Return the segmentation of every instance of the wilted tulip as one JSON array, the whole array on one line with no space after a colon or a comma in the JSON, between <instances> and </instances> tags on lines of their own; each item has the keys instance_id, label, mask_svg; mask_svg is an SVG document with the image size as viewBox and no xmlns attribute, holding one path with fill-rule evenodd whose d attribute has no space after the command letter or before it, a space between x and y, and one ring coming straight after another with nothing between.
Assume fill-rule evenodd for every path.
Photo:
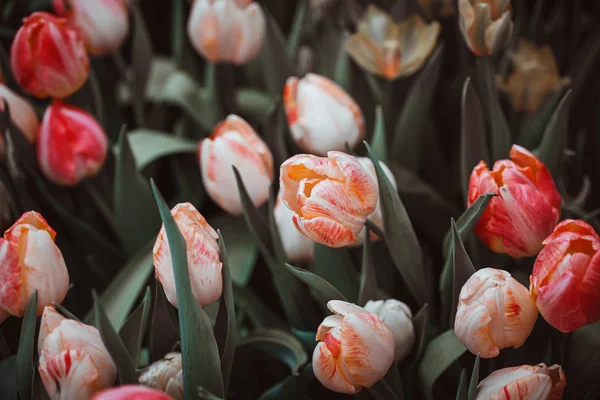
<instances>
[{"instance_id":1,"label":"wilted tulip","mask_svg":"<svg viewBox=\"0 0 600 400\"><path fill-rule=\"evenodd\" d=\"M134 385L125 385L105 390L96 394L91 400L173 400L173 398L167 394L160 391L147 388L142 386Z\"/></svg>"},{"instance_id":2,"label":"wilted tulip","mask_svg":"<svg viewBox=\"0 0 600 400\"><path fill-rule=\"evenodd\" d=\"M56 184L72 186L78 184L82 179L97 175L102 166L107 155L108 145L108 139L101 125L87 112L79 108L68 105L60 101L56 101L46 109L39 132L37 151L38 163L45 176Z\"/></svg>"},{"instance_id":3,"label":"wilted tulip","mask_svg":"<svg viewBox=\"0 0 600 400\"><path fill-rule=\"evenodd\" d=\"M525 39L521 38L518 47L512 55L513 72L505 79L499 75L497 79L499 87L510 95L514 109L523 112L532 112L538 109L551 94L561 92L572 80L568 77L560 78L556 59L550 46L538 47Z\"/></svg>"},{"instance_id":4,"label":"wilted tulip","mask_svg":"<svg viewBox=\"0 0 600 400\"><path fill-rule=\"evenodd\" d=\"M69 275L61 252L54 242L56 233L48 224L41 214L31 211L23 214L4 234L4 239L0 238L0 323L9 315L21 317L32 294L38 290L38 304L37 315L41 315L45 306L50 305L54 302L61 303L67 294L69 283Z\"/></svg>"},{"instance_id":5,"label":"wilted tulip","mask_svg":"<svg viewBox=\"0 0 600 400\"><path fill-rule=\"evenodd\" d=\"M85 43L88 53L99 55L108 53L116 50L120 47L127 36L129 31L129 20L127 6L125 0L53 0L54 11L60 16L67 18L79 31Z\"/></svg>"},{"instance_id":6,"label":"wilted tulip","mask_svg":"<svg viewBox=\"0 0 600 400\"><path fill-rule=\"evenodd\" d=\"M375 209L378 199L377 186L369 174L360 164L356 158L341 152L331 151L327 158L303 154L295 155L282 164L280 176L281 199L294 213L292 220L299 231L316 242L332 247L342 247L356 242L358 235L363 228L367 218Z\"/></svg>"},{"instance_id":7,"label":"wilted tulip","mask_svg":"<svg viewBox=\"0 0 600 400\"><path fill-rule=\"evenodd\" d=\"M600 293L598 289L600 282L600 237L589 224L580 220L565 220L560 223L549 237L543 242L545 246L539 254L535 262L530 280L530 288L532 296L541 314L549 323L562 332L569 332L600 320Z\"/></svg>"},{"instance_id":8,"label":"wilted tulip","mask_svg":"<svg viewBox=\"0 0 600 400\"><path fill-rule=\"evenodd\" d=\"M180 203L173 208L171 212L186 242L188 266L193 295L197 302L202 306L206 306L218 300L222 292L222 277L221 273L222 265L219 256L219 246L217 242L218 235L191 203ZM156 277L161 284L168 300L173 306L178 307L173 268L170 249L165 230L163 224L154 245L153 255Z\"/></svg>"},{"instance_id":9,"label":"wilted tulip","mask_svg":"<svg viewBox=\"0 0 600 400\"><path fill-rule=\"evenodd\" d=\"M513 25L510 8L510 0L458 0L459 11L460 15L459 21L461 30L466 43L473 53L478 56L483 56L496 54L506 46L512 35Z\"/></svg>"},{"instance_id":10,"label":"wilted tulip","mask_svg":"<svg viewBox=\"0 0 600 400\"><path fill-rule=\"evenodd\" d=\"M300 79L296 77L289 77L285 86L283 97L287 119L293 139L302 149L313 154L324 155L329 151L335 150L340 151L345 149L346 142L352 148L364 137L365 128L363 114L354 100L340 87L332 81L323 76L311 73Z\"/></svg>"},{"instance_id":11,"label":"wilted tulip","mask_svg":"<svg viewBox=\"0 0 600 400\"><path fill-rule=\"evenodd\" d=\"M274 218L289 262L312 261L314 258L315 246L315 242L299 232L294 225L293 220L294 212L281 202L281 195L279 193L274 210Z\"/></svg>"},{"instance_id":12,"label":"wilted tulip","mask_svg":"<svg viewBox=\"0 0 600 400\"><path fill-rule=\"evenodd\" d=\"M400 77L412 75L421 69L435 47L440 30L440 24L436 21L425 23L421 17L414 14L401 23L395 23L391 16L372 4L368 8L366 13L359 23L357 33L346 41L346 49L349 55L363 68L376 75L384 77L390 81Z\"/></svg>"},{"instance_id":13,"label":"wilted tulip","mask_svg":"<svg viewBox=\"0 0 600 400\"><path fill-rule=\"evenodd\" d=\"M224 62L236 64L243 64L257 56L262 48L265 36L266 26L266 19L260 5L252 0L195 0L193 4L187 27L187 33L192 44L199 53L210 62Z\"/></svg>"},{"instance_id":14,"label":"wilted tulip","mask_svg":"<svg viewBox=\"0 0 600 400\"><path fill-rule=\"evenodd\" d=\"M411 351L414 344L415 337L411 309L404 303L394 299L387 299L389 300L368 301L364 307L369 312L377 314L382 321L389 327L394 337L395 345L395 349L394 362L397 363L405 359Z\"/></svg>"},{"instance_id":15,"label":"wilted tulip","mask_svg":"<svg viewBox=\"0 0 600 400\"><path fill-rule=\"evenodd\" d=\"M534 366L524 365L517 367L510 367L494 371L489 376L478 384L476 396L476 400L561 400L563 397L563 392L566 385L566 377L560 365L553 365L549 367L542 363Z\"/></svg>"},{"instance_id":16,"label":"wilted tulip","mask_svg":"<svg viewBox=\"0 0 600 400\"><path fill-rule=\"evenodd\" d=\"M312 363L315 376L324 386L333 391L341 393L352 394L359 392L363 387L369 388L385 376L394 361L394 337L389 327L375 314L353 304L335 300L328 302L327 306L335 315L327 316L319 327L317 333L316 338L319 342L313 353Z\"/></svg>"},{"instance_id":17,"label":"wilted tulip","mask_svg":"<svg viewBox=\"0 0 600 400\"><path fill-rule=\"evenodd\" d=\"M553 179L545 165L531 153L522 147L514 145L510 152L510 160L498 160L491 172L483 161L475 167L470 178L468 204L471 205L479 196L488 192L493 192L499 195L491 200L488 207L475 226L475 231L481 240L492 250L497 253L505 253L514 258L536 255L541 248L543 240L552 232L559 218L562 201Z\"/></svg>"},{"instance_id":18,"label":"wilted tulip","mask_svg":"<svg viewBox=\"0 0 600 400\"><path fill-rule=\"evenodd\" d=\"M263 205L268 200L273 177L273 158L269 148L246 121L235 115L229 115L226 119L217 125L210 136L200 142L198 150L200 167L203 181L206 190L210 197L222 208L229 213L235 215L241 215L243 211L239 190L232 166L237 168L253 203L257 206Z\"/></svg>"},{"instance_id":19,"label":"wilted tulip","mask_svg":"<svg viewBox=\"0 0 600 400\"><path fill-rule=\"evenodd\" d=\"M454 331L461 342L474 354L479 354L483 358L491 358L496 357L501 349L510 347L517 348L521 346L529 336L535 324L538 312L528 290L506 271L490 268L485 268L478 271L469 278L460 291L458 307L454 324Z\"/></svg>"},{"instance_id":20,"label":"wilted tulip","mask_svg":"<svg viewBox=\"0 0 600 400\"><path fill-rule=\"evenodd\" d=\"M181 353L169 353L161 360L155 362L146 369L139 378L139 382L143 385L163 391L167 393L175 399L179 400L183 399L183 386L182 363Z\"/></svg>"},{"instance_id":21,"label":"wilted tulip","mask_svg":"<svg viewBox=\"0 0 600 400\"><path fill-rule=\"evenodd\" d=\"M39 364L38 368L42 381L51 400L88 400L97 391L110 387L116 379L117 372L116 367L96 328L62 316L53 307L49 306L44 308L38 341Z\"/></svg>"},{"instance_id":22,"label":"wilted tulip","mask_svg":"<svg viewBox=\"0 0 600 400\"><path fill-rule=\"evenodd\" d=\"M0 111L4 111L4 99L9 107L11 119L14 123L27 139L31 143L35 143L39 126L39 120L37 115L30 103L22 97L15 93L3 83L0 83Z\"/></svg>"},{"instance_id":23,"label":"wilted tulip","mask_svg":"<svg viewBox=\"0 0 600 400\"><path fill-rule=\"evenodd\" d=\"M428 20L439 19L443 19L449 17L454 16L456 12L455 1L451 0L418 0L419 6L422 12Z\"/></svg>"},{"instance_id":24,"label":"wilted tulip","mask_svg":"<svg viewBox=\"0 0 600 400\"><path fill-rule=\"evenodd\" d=\"M90 64L83 40L75 28L70 25L67 20L45 12L36 12L23 20L23 25L16 34L11 47L11 65L15 77L23 89L34 96L40 98L50 97L57 98L63 98L69 96L82 87L88 77Z\"/></svg>"}]
</instances>

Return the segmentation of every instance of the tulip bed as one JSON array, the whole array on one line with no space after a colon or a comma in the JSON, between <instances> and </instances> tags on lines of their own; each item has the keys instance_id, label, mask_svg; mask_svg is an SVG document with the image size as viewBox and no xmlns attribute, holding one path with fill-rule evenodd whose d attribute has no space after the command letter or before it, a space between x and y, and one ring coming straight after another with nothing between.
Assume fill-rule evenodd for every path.
<instances>
[{"instance_id":1,"label":"tulip bed","mask_svg":"<svg viewBox=\"0 0 600 400\"><path fill-rule=\"evenodd\" d=\"M594 2L527 0L241 0L5 0L0 2L0 223L0 389L1 400L228 399L332 399L353 397L360 400L447 399L600 399L597 376L600 372L600 111L600 18Z\"/></svg>"}]
</instances>

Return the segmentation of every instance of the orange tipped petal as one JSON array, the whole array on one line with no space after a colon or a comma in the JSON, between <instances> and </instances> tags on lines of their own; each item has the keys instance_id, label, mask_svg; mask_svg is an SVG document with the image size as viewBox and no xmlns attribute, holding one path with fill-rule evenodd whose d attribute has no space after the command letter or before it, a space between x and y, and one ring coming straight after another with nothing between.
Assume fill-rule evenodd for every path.
<instances>
[{"instance_id":1,"label":"orange tipped petal","mask_svg":"<svg viewBox=\"0 0 600 400\"><path fill-rule=\"evenodd\" d=\"M321 383L329 389L339 393L352 394L359 392L361 388L353 386L345 377L338 366L335 359L325 343L319 343L313 353L312 363L315 376Z\"/></svg>"}]
</instances>

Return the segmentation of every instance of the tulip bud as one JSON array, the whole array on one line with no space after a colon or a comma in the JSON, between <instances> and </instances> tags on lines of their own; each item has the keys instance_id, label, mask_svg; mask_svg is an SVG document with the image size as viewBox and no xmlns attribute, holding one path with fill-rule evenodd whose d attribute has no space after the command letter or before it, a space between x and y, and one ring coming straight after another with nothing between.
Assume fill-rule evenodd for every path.
<instances>
[{"instance_id":1,"label":"tulip bud","mask_svg":"<svg viewBox=\"0 0 600 400\"><path fill-rule=\"evenodd\" d=\"M169 353L163 359L153 363L142 374L138 381L143 385L163 391L167 393L175 399L179 400L183 399L183 386L182 361L180 353Z\"/></svg>"},{"instance_id":2,"label":"tulip bud","mask_svg":"<svg viewBox=\"0 0 600 400\"><path fill-rule=\"evenodd\" d=\"M67 18L79 31L85 43L86 48L89 53L97 55L102 55L117 50L122 44L128 35L129 29L129 21L128 12L125 0L53 0L54 11L60 16Z\"/></svg>"},{"instance_id":3,"label":"tulip bud","mask_svg":"<svg viewBox=\"0 0 600 400\"><path fill-rule=\"evenodd\" d=\"M44 307L50 305L54 302L61 303L67 294L69 283L69 275L61 252L54 242L56 233L39 213L31 211L22 215L4 234L4 239L0 238L0 309L4 311L0 317L0 323L8 314L22 317L30 297L37 290L38 292L38 306L37 315L41 315Z\"/></svg>"},{"instance_id":4,"label":"tulip bud","mask_svg":"<svg viewBox=\"0 0 600 400\"><path fill-rule=\"evenodd\" d=\"M375 301L368 301L364 307L366 311L374 313L389 327L394 337L395 347L394 363L398 363L407 357L411 351L414 344L415 337L412 320L412 314L410 308L404 303L394 299L389 299L384 302L383 300Z\"/></svg>"},{"instance_id":5,"label":"tulip bud","mask_svg":"<svg viewBox=\"0 0 600 400\"><path fill-rule=\"evenodd\" d=\"M358 235L363 228L367 218L375 209L378 199L377 185L356 158L341 152L330 151L327 158L303 154L293 156L281 165L280 182L281 198L284 204L294 212L292 219L297 229L306 236L315 241L331 247L342 247L356 242Z\"/></svg>"},{"instance_id":6,"label":"tulip bud","mask_svg":"<svg viewBox=\"0 0 600 400\"><path fill-rule=\"evenodd\" d=\"M42 381L51 400L87 400L98 391L111 386L116 378L116 367L101 338L99 331L93 327L74 320L68 319L59 314L52 306L46 306L43 313L38 342L39 362L38 368Z\"/></svg>"},{"instance_id":7,"label":"tulip bud","mask_svg":"<svg viewBox=\"0 0 600 400\"><path fill-rule=\"evenodd\" d=\"M218 300L222 292L222 277L221 273L222 265L219 258L219 246L217 242L218 235L191 203L180 203L173 208L171 212L186 242L189 274L194 297L199 304L204 307ZM168 300L173 306L178 307L171 253L163 224L153 248L153 256L156 278L161 284Z\"/></svg>"},{"instance_id":8,"label":"tulip bud","mask_svg":"<svg viewBox=\"0 0 600 400\"><path fill-rule=\"evenodd\" d=\"M552 232L558 220L562 201L552 177L546 167L538 158L522 147L513 144L510 155L511 160L501 160L496 162L491 172L483 161L473 169L469 185L469 205L473 204L479 196L492 191L500 196L493 198L475 226L475 231L481 240L494 252L507 254L514 258L536 255L541 248L543 240Z\"/></svg>"},{"instance_id":9,"label":"tulip bud","mask_svg":"<svg viewBox=\"0 0 600 400\"><path fill-rule=\"evenodd\" d=\"M173 400L173 398L167 394L160 391L147 388L135 385L125 385L105 390L96 394L91 400Z\"/></svg>"},{"instance_id":10,"label":"tulip bud","mask_svg":"<svg viewBox=\"0 0 600 400\"><path fill-rule=\"evenodd\" d=\"M439 22L425 23L419 15L412 15L402 22L397 23L386 13L371 3L364 16L359 22L357 33L346 42L346 51L361 67L374 74L384 77L389 80L394 80L400 77L409 76L419 71L425 63L435 47L441 27Z\"/></svg>"},{"instance_id":11,"label":"tulip bud","mask_svg":"<svg viewBox=\"0 0 600 400\"><path fill-rule=\"evenodd\" d=\"M496 357L501 349L510 347L517 348L521 346L529 336L535 324L538 312L528 290L506 271L490 268L485 268L478 271L470 277L461 289L454 327L455 334L461 342L474 354L480 353L481 358L491 358Z\"/></svg>"},{"instance_id":12,"label":"tulip bud","mask_svg":"<svg viewBox=\"0 0 600 400\"><path fill-rule=\"evenodd\" d=\"M274 216L287 258L291 262L312 261L314 258L315 242L298 231L294 225L293 220L294 212L281 202L281 192L277 198L276 204L274 210Z\"/></svg>"},{"instance_id":13,"label":"tulip bud","mask_svg":"<svg viewBox=\"0 0 600 400\"><path fill-rule=\"evenodd\" d=\"M561 400L563 397L563 392L566 385L566 377L560 365L554 365L549 367L542 363L534 366L525 365L500 369L493 372L486 378L480 382L477 388L476 400L516 400L520 399L535 400Z\"/></svg>"},{"instance_id":14,"label":"tulip bud","mask_svg":"<svg viewBox=\"0 0 600 400\"><path fill-rule=\"evenodd\" d=\"M108 145L108 139L102 127L90 114L83 110L66 104L60 101L56 101L46 109L39 132L37 151L38 162L42 171L47 178L57 184L62 185L74 186L87 177L95 176L102 167L107 155Z\"/></svg>"},{"instance_id":15,"label":"tulip bud","mask_svg":"<svg viewBox=\"0 0 600 400\"><path fill-rule=\"evenodd\" d=\"M193 4L187 27L187 33L192 44L199 53L210 62L224 62L236 64L243 64L256 57L263 47L266 29L266 18L260 5L250 0L195 0Z\"/></svg>"},{"instance_id":16,"label":"tulip bud","mask_svg":"<svg viewBox=\"0 0 600 400\"><path fill-rule=\"evenodd\" d=\"M10 115L13 122L27 139L30 143L34 143L36 140L39 124L39 120L37 115L30 103L14 92L4 84L0 83L0 111L4 112L4 99L9 107ZM0 143L0 148L3 147Z\"/></svg>"},{"instance_id":17,"label":"tulip bud","mask_svg":"<svg viewBox=\"0 0 600 400\"><path fill-rule=\"evenodd\" d=\"M364 137L365 125L363 115L358 105L344 90L332 81L323 76L315 74L308 74L303 78L289 77L285 86L283 97L286 114L292 137L300 148L310 153L320 155L326 155L328 151L343 151L347 142L352 149Z\"/></svg>"},{"instance_id":18,"label":"tulip bud","mask_svg":"<svg viewBox=\"0 0 600 400\"><path fill-rule=\"evenodd\" d=\"M476 56L484 56L496 54L506 46L512 35L513 25L510 8L510 0L459 0L458 3L460 16L459 20L462 33L467 45Z\"/></svg>"},{"instance_id":19,"label":"tulip bud","mask_svg":"<svg viewBox=\"0 0 600 400\"><path fill-rule=\"evenodd\" d=\"M543 318L560 331L565 332L570 332L583 326L600 320L600 294L597 289L600 284L600 238L590 225L580 220L566 220L561 222L544 242L545 247L540 252L534 264L533 271L530 277L530 288L532 296Z\"/></svg>"},{"instance_id":20,"label":"tulip bud","mask_svg":"<svg viewBox=\"0 0 600 400\"><path fill-rule=\"evenodd\" d=\"M257 207L263 205L269 198L271 184L273 180L273 158L269 148L246 121L235 115L230 115L216 126L209 138L204 139L200 142L198 150L200 167L204 186L211 199L227 212L234 215L241 215L243 211L239 190L232 166L237 168L253 203Z\"/></svg>"},{"instance_id":21,"label":"tulip bud","mask_svg":"<svg viewBox=\"0 0 600 400\"><path fill-rule=\"evenodd\" d=\"M12 69L16 79L24 90L36 97L41 98L49 97L58 98L68 97L82 87L88 77L90 64L83 40L77 31L64 18L60 18L46 12L36 12L23 20L24 23L15 36L11 49L11 61Z\"/></svg>"},{"instance_id":22,"label":"tulip bud","mask_svg":"<svg viewBox=\"0 0 600 400\"><path fill-rule=\"evenodd\" d=\"M358 392L364 387L369 388L385 376L392 364L394 356L394 337L390 329L377 315L351 303L333 300L329 301L327 305L334 315L326 317L318 329L316 337L319 342L314 351L312 361L314 373L318 380L327 388L338 393L353 394Z\"/></svg>"}]
</instances>

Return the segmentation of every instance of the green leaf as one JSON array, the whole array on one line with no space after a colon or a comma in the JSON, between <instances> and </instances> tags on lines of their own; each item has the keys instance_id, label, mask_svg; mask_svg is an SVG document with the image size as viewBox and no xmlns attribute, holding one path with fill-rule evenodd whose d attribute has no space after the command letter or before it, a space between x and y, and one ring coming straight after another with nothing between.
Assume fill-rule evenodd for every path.
<instances>
[{"instance_id":1,"label":"green leaf","mask_svg":"<svg viewBox=\"0 0 600 400\"><path fill-rule=\"evenodd\" d=\"M311 272L301 268L295 267L289 264L286 264L287 269L300 280L308 285L312 289L314 290L316 296L321 303L325 304L331 300L338 300L349 301L335 287L326 280L319 276Z\"/></svg>"},{"instance_id":2,"label":"green leaf","mask_svg":"<svg viewBox=\"0 0 600 400\"><path fill-rule=\"evenodd\" d=\"M386 237L386 243L395 264L414 298L422 305L426 303L429 296L428 290L425 284L425 280L421 250L417 237L405 208L397 192L383 171L382 167L369 146L365 143L375 168L379 185L379 192Z\"/></svg>"},{"instance_id":3,"label":"green leaf","mask_svg":"<svg viewBox=\"0 0 600 400\"><path fill-rule=\"evenodd\" d=\"M24 313L19 340L19 344L16 356L16 381L20 399L30 399L33 382L34 372L34 345L36 337L36 321L38 305L38 293L36 289L29 299Z\"/></svg>"},{"instance_id":4,"label":"green leaf","mask_svg":"<svg viewBox=\"0 0 600 400\"><path fill-rule=\"evenodd\" d=\"M143 17L143 15L137 4L133 3L129 5L133 20L132 47L132 53L131 57L133 74L131 75L134 112L137 124L140 128L145 125L144 110L146 85L150 74L150 69L152 64L153 52L152 44L149 32Z\"/></svg>"},{"instance_id":5,"label":"green leaf","mask_svg":"<svg viewBox=\"0 0 600 400\"><path fill-rule=\"evenodd\" d=\"M284 110L282 101L278 99L269 110L262 129L265 141L273 154L275 164L280 165L290 157L289 151L286 146L286 137L288 137L288 126Z\"/></svg>"},{"instance_id":6,"label":"green leaf","mask_svg":"<svg viewBox=\"0 0 600 400\"><path fill-rule=\"evenodd\" d=\"M155 301L153 309L150 330L150 340L149 347L151 360L155 360L163 358L166 354L172 351L180 340L179 323L176 309L168 302L163 287L156 281L155 290Z\"/></svg>"},{"instance_id":7,"label":"green leaf","mask_svg":"<svg viewBox=\"0 0 600 400\"><path fill-rule=\"evenodd\" d=\"M0 361L0 398L6 400L17 400L17 396L18 392L17 385L16 373L17 369L16 363L17 355L12 355Z\"/></svg>"},{"instance_id":8,"label":"green leaf","mask_svg":"<svg viewBox=\"0 0 600 400\"><path fill-rule=\"evenodd\" d=\"M293 335L283 330L259 328L254 331L251 335L238 341L236 348L236 354L239 353L243 360L251 353L258 354L262 360L265 357L270 357L280 361L288 366L293 374L297 374L299 370L309 359L300 341Z\"/></svg>"},{"instance_id":9,"label":"green leaf","mask_svg":"<svg viewBox=\"0 0 600 400\"><path fill-rule=\"evenodd\" d=\"M147 329L149 316L152 303L152 295L149 287L147 287L142 301L139 306L135 309L123 325L119 331L119 335L123 342L131 357L131 359L136 367L139 365L140 353L144 336Z\"/></svg>"},{"instance_id":10,"label":"green leaf","mask_svg":"<svg viewBox=\"0 0 600 400\"><path fill-rule=\"evenodd\" d=\"M296 329L292 329L292 332L298 339L302 344L308 354L312 354L317 344L316 335L316 331L305 331Z\"/></svg>"},{"instance_id":11,"label":"green leaf","mask_svg":"<svg viewBox=\"0 0 600 400\"><path fill-rule=\"evenodd\" d=\"M460 357L467 350L458 339L453 330L448 330L431 341L425 351L423 358L419 367L419 374L427 399L432 399L433 385L442 373Z\"/></svg>"},{"instance_id":12,"label":"green leaf","mask_svg":"<svg viewBox=\"0 0 600 400\"><path fill-rule=\"evenodd\" d=\"M415 346L411 352L411 356L407 359L411 360L409 369L413 369L417 367L425 350L427 341L429 318L429 311L428 304L425 304L417 313L413 318L413 323L415 335Z\"/></svg>"},{"instance_id":13,"label":"green leaf","mask_svg":"<svg viewBox=\"0 0 600 400\"><path fill-rule=\"evenodd\" d=\"M520 134L517 143L526 148L530 149L538 147L540 144L547 126L559 103L565 92L564 88L555 92L543 103L542 107L532 114L526 115L521 125Z\"/></svg>"},{"instance_id":14,"label":"green leaf","mask_svg":"<svg viewBox=\"0 0 600 400\"><path fill-rule=\"evenodd\" d=\"M217 396L224 397L224 392L219 353L213 330L207 315L197 303L193 296L188 269L186 243L166 203L162 197L153 181L152 188L165 230L171 254L172 259L177 297L181 342L182 363L185 400L192 399L198 387L203 387Z\"/></svg>"},{"instance_id":15,"label":"green leaf","mask_svg":"<svg viewBox=\"0 0 600 400\"><path fill-rule=\"evenodd\" d=\"M458 228L453 218L451 221L453 249L452 253L453 279L453 292L450 326L453 327L461 289L467 281L476 271L467 253L462 240L458 231Z\"/></svg>"},{"instance_id":16,"label":"green leaf","mask_svg":"<svg viewBox=\"0 0 600 400\"><path fill-rule=\"evenodd\" d=\"M359 277L357 272L353 265L352 258L347 248L332 248L315 242L314 271L315 273L330 283L341 292L348 301L354 303L357 301L359 289Z\"/></svg>"},{"instance_id":17,"label":"green leaf","mask_svg":"<svg viewBox=\"0 0 600 400\"><path fill-rule=\"evenodd\" d=\"M266 32L262 58L263 64L264 77L267 89L270 94L274 96L282 96L284 86L288 77L293 76L293 67L287 54L284 37L277 23L269 12L265 10L267 22Z\"/></svg>"},{"instance_id":18,"label":"green leaf","mask_svg":"<svg viewBox=\"0 0 600 400\"><path fill-rule=\"evenodd\" d=\"M371 144L370 144L374 154L380 161L385 162L388 158L387 144L385 124L382 107L378 105L376 108L376 112L375 125L371 139Z\"/></svg>"},{"instance_id":19,"label":"green leaf","mask_svg":"<svg viewBox=\"0 0 600 400\"><path fill-rule=\"evenodd\" d=\"M94 325L100 333L103 342L116 365L119 378L121 384L137 384L138 380L134 364L124 343L119 336L110 322L97 294L94 290L92 294L94 302Z\"/></svg>"},{"instance_id":20,"label":"green leaf","mask_svg":"<svg viewBox=\"0 0 600 400\"><path fill-rule=\"evenodd\" d=\"M311 364L309 363L303 367L298 375L291 375L267 390L259 398L259 400L293 400L298 399L307 392L308 386L313 380L315 378Z\"/></svg>"},{"instance_id":21,"label":"green leaf","mask_svg":"<svg viewBox=\"0 0 600 400\"><path fill-rule=\"evenodd\" d=\"M578 399L584 397L588 391L594 391L592 387L598 385L597 374L589 372L600 370L600 321L596 323L584 326L576 330L572 334L572 351L569 375L569 384L565 387L564 399Z\"/></svg>"},{"instance_id":22,"label":"green leaf","mask_svg":"<svg viewBox=\"0 0 600 400\"><path fill-rule=\"evenodd\" d=\"M121 240L129 256L136 254L151 238L157 234L160 228L160 220L152 201L152 195L148 183L138 172L128 137L123 129L120 134L116 159L114 201L115 223Z\"/></svg>"},{"instance_id":23,"label":"green leaf","mask_svg":"<svg viewBox=\"0 0 600 400\"><path fill-rule=\"evenodd\" d=\"M457 393L455 399L458 400L468 400L468 385L466 369L463 368L461 372L458 389L457 388Z\"/></svg>"},{"instance_id":24,"label":"green leaf","mask_svg":"<svg viewBox=\"0 0 600 400\"><path fill-rule=\"evenodd\" d=\"M237 91L237 97L236 101L239 114L246 119L253 119L259 121L261 121L265 119L273 108L276 101L272 96L265 92L252 88L239 88Z\"/></svg>"},{"instance_id":25,"label":"green leaf","mask_svg":"<svg viewBox=\"0 0 600 400\"><path fill-rule=\"evenodd\" d=\"M172 155L184 153L196 154L198 150L198 142L183 138L164 132L147 129L139 129L128 132L127 137L131 151L136 162L137 168L140 172L152 163L160 158Z\"/></svg>"},{"instance_id":26,"label":"green leaf","mask_svg":"<svg viewBox=\"0 0 600 400\"><path fill-rule=\"evenodd\" d=\"M363 305L370 300L375 300L379 299L377 280L372 254L372 248L370 238L370 230L367 228L363 247L362 262L360 284L358 299L358 304Z\"/></svg>"},{"instance_id":27,"label":"green leaf","mask_svg":"<svg viewBox=\"0 0 600 400\"><path fill-rule=\"evenodd\" d=\"M565 93L553 114L546 129L540 145L539 154L539 159L543 162L554 177L558 177L560 173L563 161L565 148L567 144L567 137L569 129L568 123L572 101L571 100L572 89Z\"/></svg>"},{"instance_id":28,"label":"green leaf","mask_svg":"<svg viewBox=\"0 0 600 400\"><path fill-rule=\"evenodd\" d=\"M351 87L352 79L352 71L351 66L350 59L347 53L343 42L344 40L343 35L340 41L340 45L338 46L337 55L335 63L335 69L333 75L333 80L342 88L347 92L349 92Z\"/></svg>"},{"instance_id":29,"label":"green leaf","mask_svg":"<svg viewBox=\"0 0 600 400\"><path fill-rule=\"evenodd\" d=\"M60 313L63 317L74 320L80 322L81 322L78 317L77 317L59 303L52 301L52 305L58 313Z\"/></svg>"},{"instance_id":30,"label":"green leaf","mask_svg":"<svg viewBox=\"0 0 600 400\"><path fill-rule=\"evenodd\" d=\"M299 45L301 40L304 26L308 12L308 0L299 0L296 7L296 10L286 45L286 50L287 54L292 60L294 59Z\"/></svg>"},{"instance_id":31,"label":"green leaf","mask_svg":"<svg viewBox=\"0 0 600 400\"><path fill-rule=\"evenodd\" d=\"M469 386L467 399L470 400L476 400L477 387L479 383L480 356L481 355L477 355L472 372Z\"/></svg>"},{"instance_id":32,"label":"green leaf","mask_svg":"<svg viewBox=\"0 0 600 400\"><path fill-rule=\"evenodd\" d=\"M438 46L419 75L413 83L401 111L395 126L394 133L393 143L391 151L394 160L398 160L404 165L415 171L418 170L420 164L421 148L423 133L423 125L428 115L441 71L443 47Z\"/></svg>"}]
</instances>

